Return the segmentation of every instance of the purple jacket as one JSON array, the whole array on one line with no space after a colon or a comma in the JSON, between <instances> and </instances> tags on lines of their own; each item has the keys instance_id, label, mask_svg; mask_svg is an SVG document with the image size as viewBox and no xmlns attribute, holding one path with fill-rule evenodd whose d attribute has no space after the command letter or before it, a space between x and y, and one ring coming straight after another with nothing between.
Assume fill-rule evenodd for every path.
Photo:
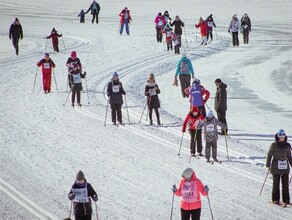
<instances>
[{"instance_id":1,"label":"purple jacket","mask_svg":"<svg viewBox=\"0 0 292 220\"><path fill-rule=\"evenodd\" d=\"M203 91L202 87L199 84L195 83L194 83L191 88L189 92L191 97L192 106L202 106L204 105L202 97Z\"/></svg>"}]
</instances>

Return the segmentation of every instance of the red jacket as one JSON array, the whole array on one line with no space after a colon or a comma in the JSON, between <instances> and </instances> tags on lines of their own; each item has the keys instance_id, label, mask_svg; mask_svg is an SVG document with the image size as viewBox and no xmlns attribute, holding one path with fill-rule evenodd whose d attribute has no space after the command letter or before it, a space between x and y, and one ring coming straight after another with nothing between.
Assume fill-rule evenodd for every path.
<instances>
[{"instance_id":1,"label":"red jacket","mask_svg":"<svg viewBox=\"0 0 292 220\"><path fill-rule=\"evenodd\" d=\"M186 130L187 125L191 130L196 130L196 122L200 120L204 120L204 119L203 115L199 112L200 113L196 116L193 115L191 111L186 117L183 123L182 128L182 132L185 132Z\"/></svg>"},{"instance_id":2,"label":"red jacket","mask_svg":"<svg viewBox=\"0 0 292 220\"><path fill-rule=\"evenodd\" d=\"M195 25L197 27L195 28L200 28L201 35L202 37L207 36L208 30L208 26L207 22L203 21L204 22L201 22Z\"/></svg>"},{"instance_id":3,"label":"red jacket","mask_svg":"<svg viewBox=\"0 0 292 220\"><path fill-rule=\"evenodd\" d=\"M187 181L184 179L181 180L178 188L176 192L175 191L175 195L180 196L182 196L180 207L185 210L192 210L201 208L202 205L201 202L200 194L204 195L202 196L207 196L208 194L209 193L205 192L204 187L201 181L197 178L196 177L195 173L193 171L192 177L190 181ZM191 189L188 187L191 183L194 187L195 188ZM188 198L189 195L193 195L195 197L193 198ZM189 200L196 200L194 201L187 201Z\"/></svg>"},{"instance_id":4,"label":"red jacket","mask_svg":"<svg viewBox=\"0 0 292 220\"><path fill-rule=\"evenodd\" d=\"M52 42L53 46L58 46L58 37L62 37L62 35L60 35L56 32L52 32L51 35L48 36L47 39L52 38Z\"/></svg>"},{"instance_id":5,"label":"red jacket","mask_svg":"<svg viewBox=\"0 0 292 220\"><path fill-rule=\"evenodd\" d=\"M38 67L42 66L42 72L45 74L51 74L52 68L55 68L55 66L54 62L50 59L49 58L47 62L45 59L41 59L43 60L40 60L37 64Z\"/></svg>"},{"instance_id":6,"label":"red jacket","mask_svg":"<svg viewBox=\"0 0 292 220\"><path fill-rule=\"evenodd\" d=\"M130 10L126 9L124 9L120 12L119 16L121 17L120 22L122 25L124 22L126 13L128 13L128 20L129 24L131 20L132 21L130 13Z\"/></svg>"}]
</instances>

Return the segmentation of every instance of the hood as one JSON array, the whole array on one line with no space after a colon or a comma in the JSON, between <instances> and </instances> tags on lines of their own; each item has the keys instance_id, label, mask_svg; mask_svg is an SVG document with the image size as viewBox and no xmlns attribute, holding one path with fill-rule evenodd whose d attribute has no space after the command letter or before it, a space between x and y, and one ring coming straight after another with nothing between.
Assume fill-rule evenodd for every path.
<instances>
[{"instance_id":1,"label":"hood","mask_svg":"<svg viewBox=\"0 0 292 220\"><path fill-rule=\"evenodd\" d=\"M224 83L222 81L219 85L219 89L220 88L226 89L227 87L228 86Z\"/></svg>"},{"instance_id":2,"label":"hood","mask_svg":"<svg viewBox=\"0 0 292 220\"><path fill-rule=\"evenodd\" d=\"M182 56L181 61L188 61L188 58L187 57L183 57Z\"/></svg>"}]
</instances>

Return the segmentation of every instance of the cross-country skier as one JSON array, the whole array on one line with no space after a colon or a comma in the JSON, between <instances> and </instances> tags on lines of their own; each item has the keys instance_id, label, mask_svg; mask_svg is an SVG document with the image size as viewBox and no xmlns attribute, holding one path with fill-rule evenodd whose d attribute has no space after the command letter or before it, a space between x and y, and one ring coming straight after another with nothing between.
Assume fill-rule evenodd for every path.
<instances>
[{"instance_id":1,"label":"cross-country skier","mask_svg":"<svg viewBox=\"0 0 292 220\"><path fill-rule=\"evenodd\" d=\"M96 19L96 23L100 22L99 21L98 17L100 10L100 5L94 0L93 1L89 7L86 13L89 13L87 12L91 11L91 15L93 16L92 20L92 24L93 24L95 19Z\"/></svg>"},{"instance_id":2,"label":"cross-country skier","mask_svg":"<svg viewBox=\"0 0 292 220\"><path fill-rule=\"evenodd\" d=\"M214 23L213 15L211 14L207 17L206 21L208 25L208 29L207 40L208 41L210 37L210 41L209 41L210 43L213 39L213 27L216 28L215 21Z\"/></svg>"},{"instance_id":3,"label":"cross-country skier","mask_svg":"<svg viewBox=\"0 0 292 220\"><path fill-rule=\"evenodd\" d=\"M47 37L45 38L49 39L52 38L52 43L54 51L59 52L59 48L58 43L59 45L58 38L63 36L61 35L63 34L58 34L55 28L53 28L50 35Z\"/></svg>"},{"instance_id":4,"label":"cross-country skier","mask_svg":"<svg viewBox=\"0 0 292 220\"><path fill-rule=\"evenodd\" d=\"M249 42L249 32L251 32L251 22L249 17L246 12L242 17L241 20L241 31L243 34L243 38L244 44L248 44Z\"/></svg>"},{"instance_id":5,"label":"cross-country skier","mask_svg":"<svg viewBox=\"0 0 292 220\"><path fill-rule=\"evenodd\" d=\"M203 46L207 45L207 41L208 29L209 28L207 22L202 19L204 18L200 17L199 22L199 23L195 25L196 28L200 28L201 35L202 39L201 45Z\"/></svg>"},{"instance_id":6,"label":"cross-country skier","mask_svg":"<svg viewBox=\"0 0 292 220\"><path fill-rule=\"evenodd\" d=\"M68 67L68 84L71 89L71 87L69 74L69 70L73 68L73 64L75 68L76 65L77 67L80 71L81 73L82 71L82 65L79 58L78 59L76 51L72 51L70 56L67 60L66 66Z\"/></svg>"},{"instance_id":7,"label":"cross-country skier","mask_svg":"<svg viewBox=\"0 0 292 220\"><path fill-rule=\"evenodd\" d=\"M168 23L167 22L163 30L163 33L165 33L166 38L165 42L166 40L167 47L167 51L172 50L173 50L172 40L173 36L173 34L174 34L172 29Z\"/></svg>"},{"instance_id":8,"label":"cross-country skier","mask_svg":"<svg viewBox=\"0 0 292 220\"><path fill-rule=\"evenodd\" d=\"M177 36L179 43L179 47L181 47L181 39L182 31L182 27L184 27L184 22L181 21L179 17L180 16L176 16L174 21L172 22L170 22L171 27L174 26L174 32Z\"/></svg>"},{"instance_id":9,"label":"cross-country skier","mask_svg":"<svg viewBox=\"0 0 292 220\"><path fill-rule=\"evenodd\" d=\"M45 94L50 93L51 89L51 83L52 69L55 68L55 64L50 58L48 53L45 53L45 57L37 63L38 68L39 67L42 66L42 71L43 85L43 89L45 93Z\"/></svg>"},{"instance_id":10,"label":"cross-country skier","mask_svg":"<svg viewBox=\"0 0 292 220\"><path fill-rule=\"evenodd\" d=\"M275 142L272 143L268 152L266 163L267 169L272 173L273 179L272 200L274 204L280 204L280 179L282 183L282 201L286 204L290 204L289 187L289 176L290 170L289 163L292 167L291 146L287 141L287 137L283 129L280 129L275 135Z\"/></svg>"},{"instance_id":11,"label":"cross-country skier","mask_svg":"<svg viewBox=\"0 0 292 220\"><path fill-rule=\"evenodd\" d=\"M163 29L166 23L164 16L163 17L161 12L159 12L155 19L155 21L154 21L156 25L155 27L156 29L156 38L158 43L162 43Z\"/></svg>"},{"instance_id":12,"label":"cross-country skier","mask_svg":"<svg viewBox=\"0 0 292 220\"><path fill-rule=\"evenodd\" d=\"M16 52L16 55L20 54L19 53L19 39L23 40L23 32L22 27L18 18L16 17L14 22L12 23L14 24L11 24L9 32L9 37L10 41L12 38L12 42Z\"/></svg>"},{"instance_id":13,"label":"cross-country skier","mask_svg":"<svg viewBox=\"0 0 292 220\"><path fill-rule=\"evenodd\" d=\"M208 186L204 186L201 181L201 180L197 178L195 173L192 168L187 168L183 171L182 176L182 178L177 189L175 185L174 185L172 189L173 193L177 196L181 196L182 198L180 205L181 211L181 220L200 220L202 203L201 202L201 198L200 193L204 196L208 195L209 190Z\"/></svg>"},{"instance_id":14,"label":"cross-country skier","mask_svg":"<svg viewBox=\"0 0 292 220\"><path fill-rule=\"evenodd\" d=\"M91 198L95 203L98 199L98 197L95 191L91 185L85 178L83 171L79 171L76 176L76 180L72 186L72 187L68 195L68 199L72 201L73 203L74 212L75 220L91 220L92 212Z\"/></svg>"},{"instance_id":15,"label":"cross-country skier","mask_svg":"<svg viewBox=\"0 0 292 220\"><path fill-rule=\"evenodd\" d=\"M124 27L125 25L127 35L130 35L129 30L129 24L131 20L132 22L132 19L130 13L130 9L129 11L127 7L126 7L120 12L119 16L121 17L120 22L120 35L122 35Z\"/></svg>"},{"instance_id":16,"label":"cross-country skier","mask_svg":"<svg viewBox=\"0 0 292 220\"><path fill-rule=\"evenodd\" d=\"M168 11L166 10L163 15L164 18L167 24L169 22L173 19L171 19Z\"/></svg>"},{"instance_id":17,"label":"cross-country skier","mask_svg":"<svg viewBox=\"0 0 292 220\"><path fill-rule=\"evenodd\" d=\"M233 44L234 48L236 46L238 47L239 45L238 32L240 28L239 19L238 21L237 14L234 14L232 17L232 19L229 25L229 27L228 32L230 33L231 31Z\"/></svg>"},{"instance_id":18,"label":"cross-country skier","mask_svg":"<svg viewBox=\"0 0 292 220\"><path fill-rule=\"evenodd\" d=\"M77 104L80 108L81 106L81 91L83 90L81 77L82 78L85 78L86 74L86 73L83 74L80 69L79 69L77 64L73 63L72 66L72 68L70 68L69 73L70 88L72 93L71 99L71 103L72 107L74 107L75 99L75 95L77 98Z\"/></svg>"}]
</instances>

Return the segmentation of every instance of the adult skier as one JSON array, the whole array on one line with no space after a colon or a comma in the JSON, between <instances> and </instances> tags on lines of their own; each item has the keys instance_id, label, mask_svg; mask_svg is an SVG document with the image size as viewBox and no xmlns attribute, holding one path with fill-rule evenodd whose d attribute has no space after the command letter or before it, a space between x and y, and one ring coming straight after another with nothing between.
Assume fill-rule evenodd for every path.
<instances>
[{"instance_id":1,"label":"adult skier","mask_svg":"<svg viewBox=\"0 0 292 220\"><path fill-rule=\"evenodd\" d=\"M230 33L231 31L232 36L232 40L234 48L236 45L238 48L239 44L238 33L240 26L239 21L237 17L237 14L234 14L232 17L232 19L229 25L228 32Z\"/></svg>"},{"instance_id":2,"label":"adult skier","mask_svg":"<svg viewBox=\"0 0 292 220\"><path fill-rule=\"evenodd\" d=\"M241 20L241 31L243 34L243 38L244 44L248 44L249 42L249 32L251 32L251 22L249 17L246 12L242 17Z\"/></svg>"},{"instance_id":3,"label":"adult skier","mask_svg":"<svg viewBox=\"0 0 292 220\"><path fill-rule=\"evenodd\" d=\"M80 71L81 73L82 71L82 65L79 58L78 59L76 51L72 51L70 56L67 60L66 66L68 67L68 84L71 89L70 75L69 77L69 70L72 69L72 68L77 66L77 67Z\"/></svg>"},{"instance_id":4,"label":"adult skier","mask_svg":"<svg viewBox=\"0 0 292 220\"><path fill-rule=\"evenodd\" d=\"M210 14L207 18L206 21L208 25L207 41L210 39L209 43L210 42L213 40L213 27L216 28L216 26L214 20L212 16L214 15Z\"/></svg>"},{"instance_id":5,"label":"adult skier","mask_svg":"<svg viewBox=\"0 0 292 220\"><path fill-rule=\"evenodd\" d=\"M72 186L70 191L68 195L68 199L72 201L73 205L75 220L91 220L92 212L91 198L95 203L98 199L98 197L95 191L91 185L85 178L83 171L79 171L76 176L76 180Z\"/></svg>"},{"instance_id":6,"label":"adult skier","mask_svg":"<svg viewBox=\"0 0 292 220\"><path fill-rule=\"evenodd\" d=\"M130 13L130 9L129 11L127 7L126 7L120 12L119 16L121 17L120 22L120 35L122 35L124 27L125 27L127 35L130 35L129 30L129 24L131 20L132 22L132 20Z\"/></svg>"},{"instance_id":7,"label":"adult skier","mask_svg":"<svg viewBox=\"0 0 292 220\"><path fill-rule=\"evenodd\" d=\"M12 38L12 42L16 52L16 55L20 54L19 53L19 39L23 40L23 32L22 27L18 18L16 17L14 22L11 24L9 32L9 37L10 41Z\"/></svg>"},{"instance_id":8,"label":"adult skier","mask_svg":"<svg viewBox=\"0 0 292 220\"><path fill-rule=\"evenodd\" d=\"M184 27L184 22L181 21L179 17L180 16L176 16L174 21L172 22L170 22L171 27L174 26L174 32L176 35L179 42L179 47L181 47L181 39L182 31L182 27Z\"/></svg>"},{"instance_id":9,"label":"adult skier","mask_svg":"<svg viewBox=\"0 0 292 220\"><path fill-rule=\"evenodd\" d=\"M289 163L292 167L291 146L287 141L287 137L284 130L280 129L275 135L275 141L270 146L267 157L266 164L267 169L272 173L273 179L272 200L274 204L280 204L280 179L282 183L282 201L286 204L290 204L289 187L289 176L290 170Z\"/></svg>"},{"instance_id":10,"label":"adult skier","mask_svg":"<svg viewBox=\"0 0 292 220\"><path fill-rule=\"evenodd\" d=\"M82 78L84 78L86 77L86 73L83 74L80 69L79 69L77 64L73 63L72 66L73 67L69 69L69 83L72 94L71 99L71 106L74 107L75 103L75 96L77 99L77 104L80 108L81 106L81 91L83 90L81 77Z\"/></svg>"},{"instance_id":11,"label":"adult skier","mask_svg":"<svg viewBox=\"0 0 292 220\"><path fill-rule=\"evenodd\" d=\"M55 68L55 64L50 58L48 53L45 53L45 57L38 62L37 65L38 67L42 66L42 73L43 85L43 89L45 93L45 94L50 93L51 89L51 83L52 69Z\"/></svg>"},{"instance_id":12,"label":"adult skier","mask_svg":"<svg viewBox=\"0 0 292 220\"><path fill-rule=\"evenodd\" d=\"M159 12L155 19L155 21L154 21L156 25L155 27L156 29L156 37L158 44L159 42L162 43L163 33L163 29L166 23L164 16L163 17L161 12Z\"/></svg>"},{"instance_id":13,"label":"adult skier","mask_svg":"<svg viewBox=\"0 0 292 220\"><path fill-rule=\"evenodd\" d=\"M177 189L175 185L172 188L173 193L177 196L181 196L182 198L180 205L181 211L181 220L200 220L202 203L201 202L201 198L200 193L204 196L208 195L209 190L208 186L204 186L201 181L201 180L197 178L195 173L193 169L191 168L186 168L183 172L182 174L182 178Z\"/></svg>"},{"instance_id":14,"label":"adult skier","mask_svg":"<svg viewBox=\"0 0 292 220\"><path fill-rule=\"evenodd\" d=\"M45 38L49 39L52 38L52 43L54 51L59 52L59 48L58 43L59 45L58 38L63 36L61 35L63 34L58 34L55 28L53 28L50 35L47 37Z\"/></svg>"},{"instance_id":15,"label":"adult skier","mask_svg":"<svg viewBox=\"0 0 292 220\"><path fill-rule=\"evenodd\" d=\"M206 44L207 46L207 42L208 28L209 28L207 22L202 19L204 18L200 17L199 22L199 23L195 25L196 28L200 28L201 35L202 39L201 45L205 46Z\"/></svg>"},{"instance_id":16,"label":"adult skier","mask_svg":"<svg viewBox=\"0 0 292 220\"><path fill-rule=\"evenodd\" d=\"M100 10L100 5L94 0L93 1L89 7L86 13L89 13L87 12L91 11L91 15L93 16L92 21L92 25L94 22L95 19L97 24L99 21L98 17Z\"/></svg>"},{"instance_id":17,"label":"adult skier","mask_svg":"<svg viewBox=\"0 0 292 220\"><path fill-rule=\"evenodd\" d=\"M172 20L170 16L168 11L166 10L163 15L164 18L166 22L167 23Z\"/></svg>"}]
</instances>

